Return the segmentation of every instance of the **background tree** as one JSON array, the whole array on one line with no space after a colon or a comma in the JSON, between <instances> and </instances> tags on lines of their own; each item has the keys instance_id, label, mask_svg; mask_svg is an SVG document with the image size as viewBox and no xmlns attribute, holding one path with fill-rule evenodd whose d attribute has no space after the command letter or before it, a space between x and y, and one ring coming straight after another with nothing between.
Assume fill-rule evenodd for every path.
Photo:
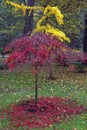
<instances>
[{"instance_id":1,"label":"background tree","mask_svg":"<svg viewBox=\"0 0 87 130\"><path fill-rule=\"evenodd\" d=\"M56 24L56 20L55 22L53 22L53 25L58 28L61 28L70 38L72 43L70 44L72 48L72 46L75 47L75 46L79 48L79 47L83 46L83 39L85 38L83 38L85 34L84 35L85 21L85 9L87 8L87 4L86 0L70 0L72 1L68 0L57 0L59 1L55 0L54 1L50 0L50 1L48 0L48 3L53 6L55 5L59 7L64 15L64 26L61 26L61 27ZM43 4L46 0L42 0L45 1L43 2L39 0L37 0L37 3L43 6ZM51 21L51 24L53 20L52 19L54 19L54 17L52 17Z\"/></svg>"},{"instance_id":2,"label":"background tree","mask_svg":"<svg viewBox=\"0 0 87 130\"><path fill-rule=\"evenodd\" d=\"M55 0L54 1L50 0L35 0L37 1L33 0L31 3L31 0L15 0L14 2L21 4L24 3L26 5L30 4L34 5L43 6L43 7L47 5L48 4L53 6L55 5L59 7L59 9L61 9L64 15L64 20L65 26L60 27L60 26L57 25L55 20L51 20L55 18L52 15L52 19L48 21L52 23L53 23L53 27L55 24L55 27L60 28L69 36L72 42L72 44L71 44L72 46L74 42L75 43L76 45L74 46L79 46L81 44L77 44L76 43L78 42L82 44L83 43L83 39L82 35L84 35L84 27L85 27L84 25L85 13L84 9L87 7L87 3L86 0L70 0L72 1L68 0L57 0L59 1ZM9 38L18 36L17 32L19 27L21 28L19 32L19 33L23 35L24 33L25 35L31 33L33 27L35 27L35 24L42 15L42 12L38 13L39 12L35 10L34 13L32 10L31 16L28 16L27 14L29 10L26 12L26 16L21 17L21 11L17 12L17 14L13 16L16 17L17 17L18 14L18 17L15 21L14 18L10 19L18 23L20 23L16 25L18 26L15 26L15 28L11 28L11 33L12 35L10 36L8 35ZM7 8L6 7L2 10L5 12L6 10L6 15L8 14L8 8L11 8L10 6L7 5L5 5L9 7ZM10 13L14 14L14 10L13 9L11 10L12 12ZM11 22L8 18L9 23L11 23ZM13 37L14 31L15 33L15 34ZM1 27L4 28L4 25ZM20 26L20 24L21 23L22 26ZM7 27L7 22L6 25ZM2 38L2 33L1 36ZM4 30L3 28L2 30Z\"/></svg>"},{"instance_id":3,"label":"background tree","mask_svg":"<svg viewBox=\"0 0 87 130\"><path fill-rule=\"evenodd\" d=\"M10 6L7 5L4 1L5 0L2 0L0 4L0 48L4 49L3 48L7 45L5 44L9 44L7 43L9 42L13 39L19 37L19 36L23 29L24 25L23 20L23 16L21 15L21 11L17 14L15 15L14 9ZM23 22L20 22L21 21Z\"/></svg>"},{"instance_id":4,"label":"background tree","mask_svg":"<svg viewBox=\"0 0 87 130\"><path fill-rule=\"evenodd\" d=\"M85 33L83 45L83 51L86 52L87 52L87 14L85 17L85 32L83 33Z\"/></svg>"},{"instance_id":5,"label":"background tree","mask_svg":"<svg viewBox=\"0 0 87 130\"><path fill-rule=\"evenodd\" d=\"M27 9L26 12L25 18L24 29L23 33L24 35L29 34L32 32L33 28L33 9L30 15L29 14L29 9ZM27 0L29 1L23 0L24 1L24 5L30 6L34 6L35 2L35 0Z\"/></svg>"}]
</instances>

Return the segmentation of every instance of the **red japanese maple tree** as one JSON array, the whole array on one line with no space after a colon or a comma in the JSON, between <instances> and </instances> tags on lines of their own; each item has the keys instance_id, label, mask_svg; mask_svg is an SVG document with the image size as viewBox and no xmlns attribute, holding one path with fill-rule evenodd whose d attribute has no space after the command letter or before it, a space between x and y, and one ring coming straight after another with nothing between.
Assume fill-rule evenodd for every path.
<instances>
[{"instance_id":1,"label":"red japanese maple tree","mask_svg":"<svg viewBox=\"0 0 87 130\"><path fill-rule=\"evenodd\" d=\"M12 52L9 56L6 62L7 66L11 69L12 69L16 66L21 65L23 65L27 63L32 65L35 66L34 72L36 77L35 86L35 104L37 105L38 89L37 82L37 78L38 66L44 65L48 64L49 65L53 63L56 57L56 54L58 50L60 51L62 47L63 49L64 44L60 42L54 37L51 36L47 34L41 33L36 33L30 37L29 36L23 37L19 39L14 40L13 42L8 45L5 49L5 52L8 51L12 50Z\"/></svg>"},{"instance_id":2,"label":"red japanese maple tree","mask_svg":"<svg viewBox=\"0 0 87 130\"><path fill-rule=\"evenodd\" d=\"M68 65L75 61L82 60L83 60L83 54L74 52L73 53L72 49L71 49L54 37L50 36L52 35L41 33L36 33L31 36L21 37L23 38L17 39L15 40L11 43L5 48L5 52L8 51L12 50L12 52L9 56L6 62L7 66L11 69L12 69L16 66L21 65L21 66L27 63L32 65L35 66L34 73L36 78L35 83L35 105L37 105L38 91L37 79L38 73L38 66L44 65L48 65L51 66L51 64L55 62L55 61L59 63L64 64L66 63Z\"/></svg>"}]
</instances>

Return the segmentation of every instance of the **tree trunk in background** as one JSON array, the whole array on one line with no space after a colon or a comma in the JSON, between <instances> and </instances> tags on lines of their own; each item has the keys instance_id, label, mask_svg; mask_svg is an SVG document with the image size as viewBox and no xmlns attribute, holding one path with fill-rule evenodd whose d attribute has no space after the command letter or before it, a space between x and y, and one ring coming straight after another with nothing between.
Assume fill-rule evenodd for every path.
<instances>
[{"instance_id":1,"label":"tree trunk in background","mask_svg":"<svg viewBox=\"0 0 87 130\"><path fill-rule=\"evenodd\" d=\"M29 10L27 10L26 13L25 20L25 24L23 34L26 35L30 35L33 29L33 10L29 16ZM34 6L35 0L28 0L28 3L25 5L30 6Z\"/></svg>"},{"instance_id":2,"label":"tree trunk in background","mask_svg":"<svg viewBox=\"0 0 87 130\"><path fill-rule=\"evenodd\" d=\"M36 72L35 77L35 105L37 108L38 96L38 73L37 75L38 68L36 64L35 68Z\"/></svg>"},{"instance_id":3,"label":"tree trunk in background","mask_svg":"<svg viewBox=\"0 0 87 130\"><path fill-rule=\"evenodd\" d=\"M87 16L86 14L85 21L85 30L84 37L83 48L83 52L87 52Z\"/></svg>"},{"instance_id":4,"label":"tree trunk in background","mask_svg":"<svg viewBox=\"0 0 87 130\"><path fill-rule=\"evenodd\" d=\"M51 80L55 80L55 77L53 75L53 69L51 63L49 66L49 75L48 79Z\"/></svg>"}]
</instances>

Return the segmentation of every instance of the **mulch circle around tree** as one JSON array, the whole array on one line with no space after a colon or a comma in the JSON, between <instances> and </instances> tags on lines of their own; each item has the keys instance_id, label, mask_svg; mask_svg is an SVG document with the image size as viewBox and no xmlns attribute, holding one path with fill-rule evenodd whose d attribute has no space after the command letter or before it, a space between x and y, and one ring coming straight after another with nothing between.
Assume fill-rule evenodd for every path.
<instances>
[{"instance_id":1,"label":"mulch circle around tree","mask_svg":"<svg viewBox=\"0 0 87 130\"><path fill-rule=\"evenodd\" d=\"M14 104L9 112L7 112L7 118L11 120L10 121L9 123L13 125L15 128L24 127L28 127L32 129L33 128L37 128L41 127L43 128L52 126L53 123L61 123L61 122L66 120L71 119L72 115L79 114L81 114L83 112L87 112L87 107L86 109L83 105L79 105L76 101L73 100L72 102L71 100L67 98L53 97L42 97L38 99L38 102L37 107L36 107L33 99L29 101L24 101L20 103L16 104Z\"/></svg>"}]
</instances>

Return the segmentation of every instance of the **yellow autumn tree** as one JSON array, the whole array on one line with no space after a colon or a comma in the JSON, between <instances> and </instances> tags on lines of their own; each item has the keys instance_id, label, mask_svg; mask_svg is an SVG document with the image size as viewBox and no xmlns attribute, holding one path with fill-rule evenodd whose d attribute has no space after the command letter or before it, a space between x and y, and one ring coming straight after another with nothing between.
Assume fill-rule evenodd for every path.
<instances>
[{"instance_id":1,"label":"yellow autumn tree","mask_svg":"<svg viewBox=\"0 0 87 130\"><path fill-rule=\"evenodd\" d=\"M15 11L17 11L21 9L22 9L22 11L24 15L26 14L26 10L29 9L29 15L31 14L32 10L41 10L43 11L43 15L39 20L36 25L36 27L33 31L32 33L39 32L49 33L54 36L56 36L59 40L63 42L64 41L70 42L70 40L66 35L65 33L60 30L56 28L55 28L49 24L47 23L44 25L41 24L45 21L45 20L50 18L51 15L54 15L57 22L57 23L61 25L64 24L63 19L64 16L63 15L59 9L57 8L59 7L54 6L52 7L49 5L46 6L46 8L39 6L33 6L35 7L30 6L26 6L23 4L20 5L20 4L15 3L8 0L6 0L6 3L10 5L15 7Z\"/></svg>"}]
</instances>

